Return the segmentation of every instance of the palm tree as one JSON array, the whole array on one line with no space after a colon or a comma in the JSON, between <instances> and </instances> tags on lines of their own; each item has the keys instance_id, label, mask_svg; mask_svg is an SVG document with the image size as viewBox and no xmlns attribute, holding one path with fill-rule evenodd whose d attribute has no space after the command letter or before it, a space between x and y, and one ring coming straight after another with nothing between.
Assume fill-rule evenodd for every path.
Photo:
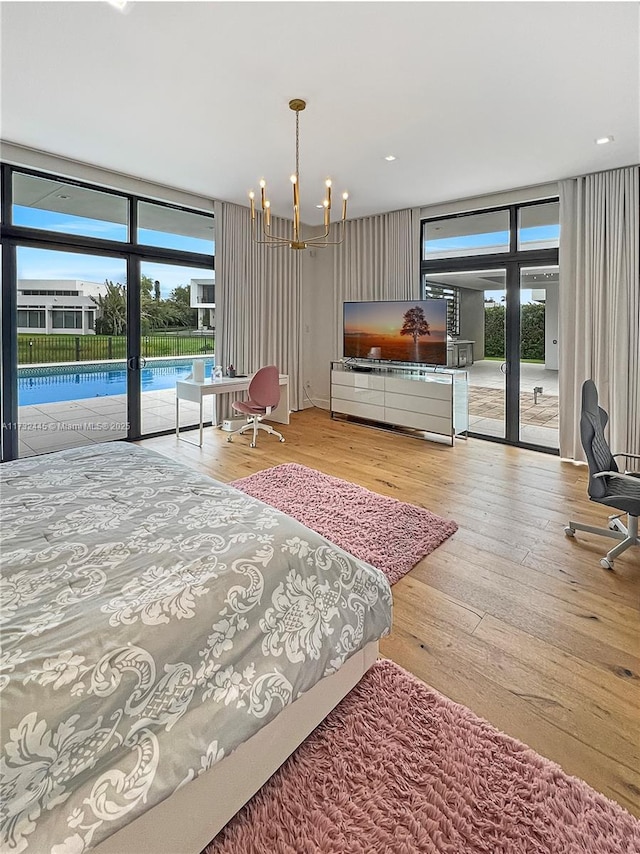
<instances>
[{"instance_id":1,"label":"palm tree","mask_svg":"<svg viewBox=\"0 0 640 854\"><path fill-rule=\"evenodd\" d=\"M105 281L106 293L91 298L98 307L100 315L96 323L97 330L102 334L113 335L122 335L126 329L127 313L125 287L107 280Z\"/></svg>"}]
</instances>

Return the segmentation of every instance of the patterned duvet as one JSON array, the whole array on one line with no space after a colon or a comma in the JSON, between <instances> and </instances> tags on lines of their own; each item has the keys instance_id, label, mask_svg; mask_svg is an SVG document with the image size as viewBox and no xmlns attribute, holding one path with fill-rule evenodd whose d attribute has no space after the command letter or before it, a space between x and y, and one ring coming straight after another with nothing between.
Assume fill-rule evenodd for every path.
<instances>
[{"instance_id":1,"label":"patterned duvet","mask_svg":"<svg viewBox=\"0 0 640 854\"><path fill-rule=\"evenodd\" d=\"M1 810L0 851L75 854L88 850L227 755L324 676L336 671L353 652L389 632L392 594L383 574L276 510L236 490L137 446L112 442L1 465L2 538L0 591Z\"/></svg>"}]
</instances>

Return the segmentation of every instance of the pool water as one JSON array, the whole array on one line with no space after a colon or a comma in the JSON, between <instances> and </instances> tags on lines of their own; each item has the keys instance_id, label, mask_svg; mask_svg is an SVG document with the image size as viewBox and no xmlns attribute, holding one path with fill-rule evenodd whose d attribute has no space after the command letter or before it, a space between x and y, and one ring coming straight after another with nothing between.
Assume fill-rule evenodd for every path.
<instances>
[{"instance_id":1,"label":"pool water","mask_svg":"<svg viewBox=\"0 0 640 854\"><path fill-rule=\"evenodd\" d=\"M102 371L71 370L66 373L53 373L45 375L30 376L21 372L18 381L18 394L20 406L69 401L126 394L127 371L123 366ZM147 366L141 370L141 392L175 388L176 381L184 379L192 372L192 361L181 361L174 364L164 364L160 366ZM210 376L213 363L211 358L205 361L205 377Z\"/></svg>"}]
</instances>

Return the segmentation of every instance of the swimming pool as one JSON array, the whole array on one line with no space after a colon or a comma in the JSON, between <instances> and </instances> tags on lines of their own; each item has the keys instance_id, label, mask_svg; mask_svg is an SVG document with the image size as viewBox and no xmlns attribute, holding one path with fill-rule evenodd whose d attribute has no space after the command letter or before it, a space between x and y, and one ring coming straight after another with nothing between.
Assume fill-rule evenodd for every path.
<instances>
[{"instance_id":1,"label":"swimming pool","mask_svg":"<svg viewBox=\"0 0 640 854\"><path fill-rule=\"evenodd\" d=\"M73 368L67 366L19 368L18 391L19 406L25 406L126 394L127 371L125 361L107 366L90 365ZM191 371L193 359L185 360L174 360L164 359L146 366L141 371L141 392L175 388L176 381L186 378ZM210 358L205 360L205 376L210 376L214 361Z\"/></svg>"}]
</instances>

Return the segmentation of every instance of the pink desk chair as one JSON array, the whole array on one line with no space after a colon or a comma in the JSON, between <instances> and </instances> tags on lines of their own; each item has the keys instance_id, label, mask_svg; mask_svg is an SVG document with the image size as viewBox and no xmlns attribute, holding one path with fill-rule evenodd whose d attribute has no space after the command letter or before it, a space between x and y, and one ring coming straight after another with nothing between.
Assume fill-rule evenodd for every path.
<instances>
[{"instance_id":1,"label":"pink desk chair","mask_svg":"<svg viewBox=\"0 0 640 854\"><path fill-rule=\"evenodd\" d=\"M269 365L258 370L250 382L247 401L236 401L232 403L233 409L248 416L248 423L228 436L227 441L231 442L234 435L253 429L253 439L249 447L255 448L258 429L279 437L280 442L285 442L284 437L269 425L261 423L262 418L269 414L278 406L280 398L279 372L277 366Z\"/></svg>"}]
</instances>

